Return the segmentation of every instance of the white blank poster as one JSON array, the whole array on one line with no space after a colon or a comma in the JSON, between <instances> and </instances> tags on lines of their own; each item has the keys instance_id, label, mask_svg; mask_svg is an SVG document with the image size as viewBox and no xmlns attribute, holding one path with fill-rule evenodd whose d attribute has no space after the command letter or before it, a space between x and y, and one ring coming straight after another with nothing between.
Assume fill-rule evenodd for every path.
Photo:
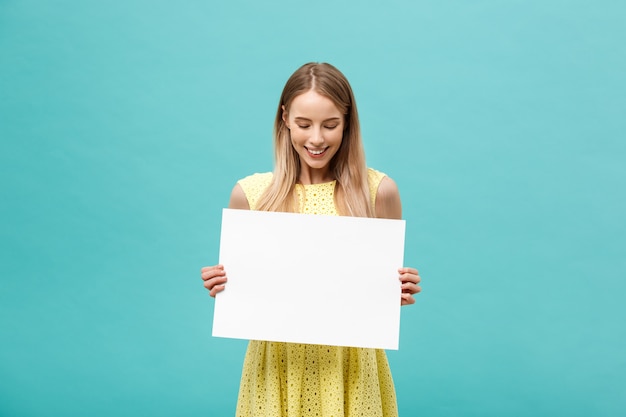
<instances>
[{"instance_id":1,"label":"white blank poster","mask_svg":"<svg viewBox=\"0 0 626 417\"><path fill-rule=\"evenodd\" d=\"M390 349L398 349L400 317L400 284L398 270L403 264L405 220L396 220L223 209L219 262L224 265L228 280L225 290L216 296L212 336L258 340Z\"/></svg>"}]
</instances>

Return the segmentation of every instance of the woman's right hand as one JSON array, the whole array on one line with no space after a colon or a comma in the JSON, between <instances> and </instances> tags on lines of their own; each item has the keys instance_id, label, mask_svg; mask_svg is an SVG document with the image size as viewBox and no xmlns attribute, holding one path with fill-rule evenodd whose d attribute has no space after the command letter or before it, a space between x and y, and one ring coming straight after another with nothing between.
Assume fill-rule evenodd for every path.
<instances>
[{"instance_id":1,"label":"woman's right hand","mask_svg":"<svg viewBox=\"0 0 626 417\"><path fill-rule=\"evenodd\" d=\"M225 284L227 280L223 265L216 265L214 266L209 266L201 268L201 278L202 278L204 287L208 290L211 297L215 297L217 293L225 289Z\"/></svg>"}]
</instances>

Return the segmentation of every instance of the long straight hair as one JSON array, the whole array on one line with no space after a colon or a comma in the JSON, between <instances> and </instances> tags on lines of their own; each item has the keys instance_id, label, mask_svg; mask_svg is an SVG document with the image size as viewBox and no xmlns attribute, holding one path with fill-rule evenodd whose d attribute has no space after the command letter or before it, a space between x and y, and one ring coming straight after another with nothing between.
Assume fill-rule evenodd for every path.
<instances>
[{"instance_id":1,"label":"long straight hair","mask_svg":"<svg viewBox=\"0 0 626 417\"><path fill-rule=\"evenodd\" d=\"M331 100L343 115L345 119L342 141L339 149L330 162L329 167L336 181L334 197L338 213L342 215L361 217L375 217L371 206L367 170L357 109L352 89L346 77L332 65L325 63L307 63L294 72L287 82L281 95L274 124L274 140L275 166L272 182L259 200L258 210L272 211L295 212L298 203L295 187L300 175L301 167L300 159L291 142L290 133L283 119L283 106L287 113L294 98L309 91L313 91Z\"/></svg>"}]
</instances>

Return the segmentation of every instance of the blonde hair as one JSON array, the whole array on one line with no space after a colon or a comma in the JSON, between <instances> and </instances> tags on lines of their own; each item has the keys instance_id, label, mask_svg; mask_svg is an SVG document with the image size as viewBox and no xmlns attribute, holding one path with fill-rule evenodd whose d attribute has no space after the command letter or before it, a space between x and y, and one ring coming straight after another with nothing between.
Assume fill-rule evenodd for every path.
<instances>
[{"instance_id":1,"label":"blonde hair","mask_svg":"<svg viewBox=\"0 0 626 417\"><path fill-rule=\"evenodd\" d=\"M339 149L331 161L329 167L336 181L335 190L335 204L340 215L363 217L375 217L370 202L370 195L364 149L363 148L357 109L352 89L346 77L332 65L325 63L308 63L296 70L288 80L281 95L274 124L274 141L275 165L273 178L271 183L259 200L258 210L273 211L294 212L298 203L295 189L300 173L300 159L291 142L290 132L282 118L284 107L287 113L294 98L311 90L330 99L344 115L345 121L342 142Z\"/></svg>"}]
</instances>

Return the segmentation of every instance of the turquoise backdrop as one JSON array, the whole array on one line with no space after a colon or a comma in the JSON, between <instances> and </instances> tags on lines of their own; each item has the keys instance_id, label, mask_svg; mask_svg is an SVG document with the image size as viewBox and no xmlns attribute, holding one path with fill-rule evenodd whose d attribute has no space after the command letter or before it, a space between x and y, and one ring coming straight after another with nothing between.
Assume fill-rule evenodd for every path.
<instances>
[{"instance_id":1,"label":"turquoise backdrop","mask_svg":"<svg viewBox=\"0 0 626 417\"><path fill-rule=\"evenodd\" d=\"M617 0L441 1L161 1L0 0L0 167L1 171L0 416L233 416L246 341L211 338L213 302L201 285L199 269L217 260L221 211L237 178L272 169L271 129L280 91L289 74L306 61L329 61L346 73L357 95L369 165L390 174L400 186L407 223L406 263L420 268L424 289L415 306L403 308L400 351L389 351L402 416L626 416L626 193L626 47L626 3Z\"/></svg>"}]
</instances>

